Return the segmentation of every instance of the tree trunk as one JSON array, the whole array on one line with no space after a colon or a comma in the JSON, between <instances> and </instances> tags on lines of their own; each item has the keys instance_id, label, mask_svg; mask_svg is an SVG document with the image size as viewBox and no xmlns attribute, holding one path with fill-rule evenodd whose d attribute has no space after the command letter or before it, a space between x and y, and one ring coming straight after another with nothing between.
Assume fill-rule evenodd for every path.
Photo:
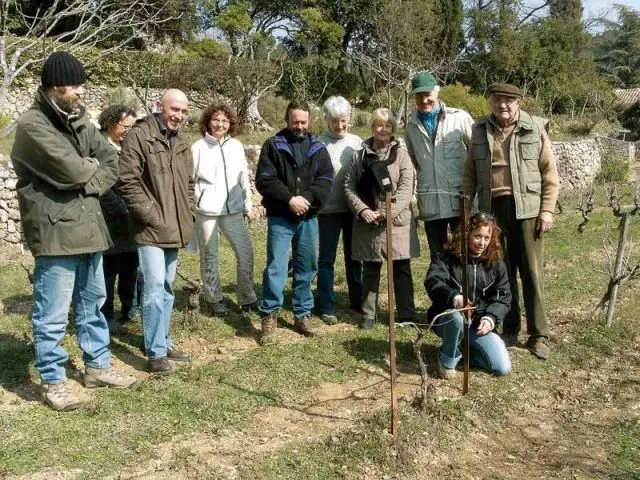
<instances>
[{"instance_id":1,"label":"tree trunk","mask_svg":"<svg viewBox=\"0 0 640 480\"><path fill-rule=\"evenodd\" d=\"M272 126L262 118L258 108L258 103L260 96L256 91L250 95L245 104L246 105L242 121L243 127L253 130L265 131L270 132L274 130Z\"/></svg>"},{"instance_id":2,"label":"tree trunk","mask_svg":"<svg viewBox=\"0 0 640 480\"><path fill-rule=\"evenodd\" d=\"M611 326L613 322L613 318L616 304L619 285L619 280L623 266L625 249L630 220L631 215L624 213L622 218L615 266L613 275L614 279L618 279L612 286L606 317L606 323L607 327Z\"/></svg>"}]
</instances>

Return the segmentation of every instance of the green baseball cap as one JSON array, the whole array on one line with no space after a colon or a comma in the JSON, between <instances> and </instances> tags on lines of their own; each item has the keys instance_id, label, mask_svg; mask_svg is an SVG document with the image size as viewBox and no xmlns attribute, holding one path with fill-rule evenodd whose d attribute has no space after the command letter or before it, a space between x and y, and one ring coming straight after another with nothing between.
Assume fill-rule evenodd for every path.
<instances>
[{"instance_id":1,"label":"green baseball cap","mask_svg":"<svg viewBox=\"0 0 640 480\"><path fill-rule=\"evenodd\" d=\"M412 94L414 95L418 93L428 92L432 92L437 85L437 82L435 78L431 73L425 72L421 72L412 77Z\"/></svg>"}]
</instances>

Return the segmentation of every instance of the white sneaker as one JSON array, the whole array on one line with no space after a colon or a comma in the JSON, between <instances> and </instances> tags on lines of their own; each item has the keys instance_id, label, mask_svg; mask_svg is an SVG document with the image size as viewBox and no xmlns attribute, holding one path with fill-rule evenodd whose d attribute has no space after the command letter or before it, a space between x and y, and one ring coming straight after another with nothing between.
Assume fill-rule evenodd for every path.
<instances>
[{"instance_id":1,"label":"white sneaker","mask_svg":"<svg viewBox=\"0 0 640 480\"><path fill-rule=\"evenodd\" d=\"M438 376L442 379L449 380L454 379L457 375L457 371L454 369L445 368L441 363L439 356L438 355L437 362L437 370Z\"/></svg>"}]
</instances>

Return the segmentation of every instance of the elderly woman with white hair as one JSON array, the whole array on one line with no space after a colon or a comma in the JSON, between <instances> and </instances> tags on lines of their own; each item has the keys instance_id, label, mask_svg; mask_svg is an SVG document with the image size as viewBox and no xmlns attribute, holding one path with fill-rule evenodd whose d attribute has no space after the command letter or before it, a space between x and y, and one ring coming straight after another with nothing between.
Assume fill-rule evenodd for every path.
<instances>
[{"instance_id":1,"label":"elderly woman with white hair","mask_svg":"<svg viewBox=\"0 0 640 480\"><path fill-rule=\"evenodd\" d=\"M349 165L355 151L361 149L361 138L348 132L351 116L351 104L342 96L331 96L324 102L323 111L328 128L326 132L318 138L325 144L330 156L334 171L334 182L330 197L322 206L318 214L319 236L319 252L317 282L317 302L322 320L329 325L337 324L336 307L336 296L334 290L334 265L336 260L337 248L341 231L342 236L345 270L351 309L360 312L362 295L362 270L361 263L352 259L351 254L353 215L345 200L343 185L345 170Z\"/></svg>"}]
</instances>

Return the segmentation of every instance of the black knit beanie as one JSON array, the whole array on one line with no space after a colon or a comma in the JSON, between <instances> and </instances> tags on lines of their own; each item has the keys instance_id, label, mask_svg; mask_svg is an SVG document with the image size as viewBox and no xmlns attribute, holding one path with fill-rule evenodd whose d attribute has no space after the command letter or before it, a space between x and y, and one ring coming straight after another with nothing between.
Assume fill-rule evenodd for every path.
<instances>
[{"instance_id":1,"label":"black knit beanie","mask_svg":"<svg viewBox=\"0 0 640 480\"><path fill-rule=\"evenodd\" d=\"M41 82L44 87L76 85L80 85L85 83L86 77L85 71L83 66L74 56L67 52L63 51L59 51L51 54L44 63L41 76Z\"/></svg>"}]
</instances>

